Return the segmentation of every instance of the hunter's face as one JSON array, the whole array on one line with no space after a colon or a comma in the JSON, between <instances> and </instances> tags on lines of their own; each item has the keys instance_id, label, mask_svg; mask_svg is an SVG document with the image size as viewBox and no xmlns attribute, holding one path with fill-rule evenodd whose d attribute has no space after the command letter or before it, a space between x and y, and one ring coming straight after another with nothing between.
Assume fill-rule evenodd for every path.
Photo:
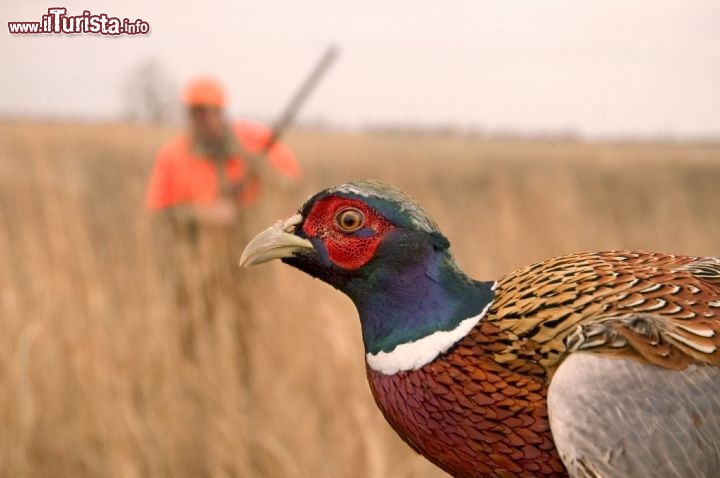
<instances>
[{"instance_id":1,"label":"hunter's face","mask_svg":"<svg viewBox=\"0 0 720 478\"><path fill-rule=\"evenodd\" d=\"M223 114L221 108L213 106L194 106L190 108L190 116L192 127L194 132L204 139L210 140L220 138L224 132L224 127Z\"/></svg>"}]
</instances>

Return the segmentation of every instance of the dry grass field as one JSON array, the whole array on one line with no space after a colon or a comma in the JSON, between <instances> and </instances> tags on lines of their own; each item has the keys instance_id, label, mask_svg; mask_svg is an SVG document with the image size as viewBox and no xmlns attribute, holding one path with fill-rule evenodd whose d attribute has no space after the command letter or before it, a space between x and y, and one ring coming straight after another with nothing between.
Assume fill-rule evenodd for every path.
<instances>
[{"instance_id":1,"label":"dry grass field","mask_svg":"<svg viewBox=\"0 0 720 478\"><path fill-rule=\"evenodd\" d=\"M444 475L408 449L387 426L373 402L365 381L358 319L351 303L331 288L279 263L233 272L245 298L241 314L226 314L214 322L197 324L197 355L190 361L180 350L182 329L158 271L157 231L141 203L154 151L172 132L117 124L0 123L0 477L428 477ZM626 248L720 256L720 144L588 143L567 141L490 139L456 136L342 133L299 131L286 138L306 167L305 179L296 187L274 187L248 216L249 228L257 231L296 209L307 195L329 185L355 178L376 178L397 184L419 200L441 225L463 267L476 278L492 278L532 261L568 252ZM244 367L252 372L246 380L238 371ZM191 260L183 267L202 267ZM244 246L238 242L234 261Z\"/></svg>"}]
</instances>

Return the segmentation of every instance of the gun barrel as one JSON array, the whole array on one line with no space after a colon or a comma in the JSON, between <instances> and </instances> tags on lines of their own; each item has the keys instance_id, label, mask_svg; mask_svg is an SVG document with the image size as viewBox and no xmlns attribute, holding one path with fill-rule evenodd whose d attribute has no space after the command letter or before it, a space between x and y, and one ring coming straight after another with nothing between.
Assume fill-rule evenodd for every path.
<instances>
[{"instance_id":1,"label":"gun barrel","mask_svg":"<svg viewBox=\"0 0 720 478\"><path fill-rule=\"evenodd\" d=\"M265 155L280 138L294 120L301 107L334 62L337 58L339 51L336 46L331 45L325 51L303 82L300 87L291 98L283 112L273 126L270 138L260 156Z\"/></svg>"}]
</instances>

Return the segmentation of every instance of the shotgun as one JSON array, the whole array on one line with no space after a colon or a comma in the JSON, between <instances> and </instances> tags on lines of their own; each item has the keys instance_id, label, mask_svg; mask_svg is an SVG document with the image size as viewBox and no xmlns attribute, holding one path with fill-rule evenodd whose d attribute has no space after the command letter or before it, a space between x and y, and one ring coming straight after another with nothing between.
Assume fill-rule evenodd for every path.
<instances>
[{"instance_id":1,"label":"shotgun","mask_svg":"<svg viewBox=\"0 0 720 478\"><path fill-rule=\"evenodd\" d=\"M262 161L272 148L279 140L293 122L303 104L338 57L339 51L335 45L331 45L325 51L304 80L272 127L270 136L262 150L256 153L241 151L241 155L247 159L251 170L244 180L230 184L231 195L236 196L245 186L247 182L257 171Z\"/></svg>"}]
</instances>

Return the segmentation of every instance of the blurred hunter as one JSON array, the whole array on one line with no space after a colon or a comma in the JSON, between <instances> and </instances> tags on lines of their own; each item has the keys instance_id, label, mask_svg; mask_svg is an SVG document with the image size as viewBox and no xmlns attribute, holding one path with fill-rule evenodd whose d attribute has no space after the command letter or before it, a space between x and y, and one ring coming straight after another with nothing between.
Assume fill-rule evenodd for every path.
<instances>
[{"instance_id":1,"label":"blurred hunter","mask_svg":"<svg viewBox=\"0 0 720 478\"><path fill-rule=\"evenodd\" d=\"M189 121L189 131L168 141L158 152L147 193L147 208L169 214L179 221L187 221L202 224L231 224L236 218L238 209L249 204L258 198L262 186L258 172L265 161L279 174L291 179L297 179L301 174L301 169L293 154L283 143L276 142L266 151L267 146L271 140L271 130L264 125L246 120L241 120L231 123L225 115L226 97L222 86L213 78L198 78L190 83L184 91L183 99Z\"/></svg>"},{"instance_id":2,"label":"blurred hunter","mask_svg":"<svg viewBox=\"0 0 720 478\"><path fill-rule=\"evenodd\" d=\"M301 168L292 152L283 143L273 141L271 129L264 125L247 120L230 121L226 114L226 94L219 82L210 77L200 77L189 83L182 96L188 122L187 130L162 146L157 154L147 189L146 207L153 213L161 271L168 286L168 301L173 319L180 320L181 348L185 357L194 358L201 347L213 347L217 336L230 330L237 339L236 350L243 356L251 327L241 276L236 269L237 245L245 242L244 231L247 213L269 181L284 178L283 182L293 182L301 176ZM249 369L244 357L239 359L243 368Z\"/></svg>"}]
</instances>

